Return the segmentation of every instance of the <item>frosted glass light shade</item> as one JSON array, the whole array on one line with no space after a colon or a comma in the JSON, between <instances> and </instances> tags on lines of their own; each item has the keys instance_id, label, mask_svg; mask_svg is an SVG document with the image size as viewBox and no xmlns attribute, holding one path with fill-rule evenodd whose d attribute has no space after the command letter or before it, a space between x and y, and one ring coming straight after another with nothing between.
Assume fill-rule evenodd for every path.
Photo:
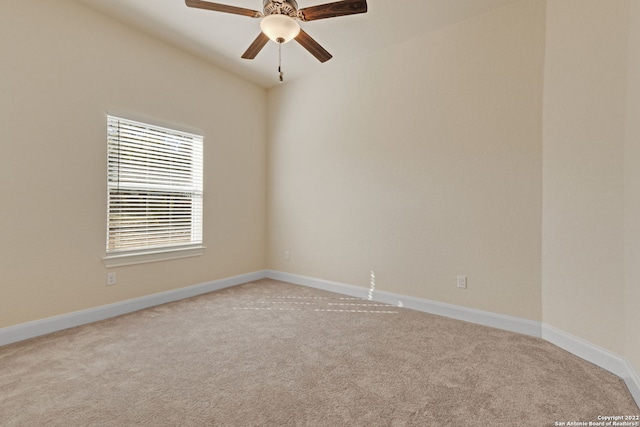
<instances>
[{"instance_id":1,"label":"frosted glass light shade","mask_svg":"<svg viewBox=\"0 0 640 427\"><path fill-rule=\"evenodd\" d=\"M278 39L283 39L283 43L289 42L299 34L300 30L300 26L295 20L295 19L286 15L277 14L273 14L263 17L260 24L262 32L269 37L272 41L279 42Z\"/></svg>"}]
</instances>

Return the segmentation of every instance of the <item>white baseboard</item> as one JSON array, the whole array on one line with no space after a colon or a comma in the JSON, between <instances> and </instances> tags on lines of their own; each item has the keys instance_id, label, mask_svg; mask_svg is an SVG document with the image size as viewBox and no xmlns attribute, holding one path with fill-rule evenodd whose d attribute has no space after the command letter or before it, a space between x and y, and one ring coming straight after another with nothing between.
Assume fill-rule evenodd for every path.
<instances>
[{"instance_id":1,"label":"white baseboard","mask_svg":"<svg viewBox=\"0 0 640 427\"><path fill-rule=\"evenodd\" d=\"M413 297L382 291L374 290L372 300L379 302L397 306L401 301L403 307L477 324L524 334L536 337L541 337L541 323L536 321L474 309ZM281 272L271 270L267 270L267 277L273 279L343 294L364 299L368 299L368 289L360 287Z\"/></svg>"},{"instance_id":2,"label":"white baseboard","mask_svg":"<svg viewBox=\"0 0 640 427\"><path fill-rule=\"evenodd\" d=\"M0 329L0 346L86 324L137 311L143 309L195 296L261 279L266 277L266 271L255 272L231 277L169 291L159 293L115 303L79 311L7 327Z\"/></svg>"},{"instance_id":3,"label":"white baseboard","mask_svg":"<svg viewBox=\"0 0 640 427\"><path fill-rule=\"evenodd\" d=\"M628 360L596 345L567 333L552 326L547 324L542 324L542 338L551 343L618 376L624 380L638 406L640 407L640 377Z\"/></svg>"},{"instance_id":4,"label":"white baseboard","mask_svg":"<svg viewBox=\"0 0 640 427\"><path fill-rule=\"evenodd\" d=\"M605 369L623 378L625 377L626 371L626 364L624 359L609 351L547 324L542 324L542 338L567 351L579 357Z\"/></svg>"},{"instance_id":5,"label":"white baseboard","mask_svg":"<svg viewBox=\"0 0 640 427\"><path fill-rule=\"evenodd\" d=\"M283 272L271 270L266 270L266 278L314 288L359 298L366 299L368 290L361 287L335 282L304 276Z\"/></svg>"}]
</instances>

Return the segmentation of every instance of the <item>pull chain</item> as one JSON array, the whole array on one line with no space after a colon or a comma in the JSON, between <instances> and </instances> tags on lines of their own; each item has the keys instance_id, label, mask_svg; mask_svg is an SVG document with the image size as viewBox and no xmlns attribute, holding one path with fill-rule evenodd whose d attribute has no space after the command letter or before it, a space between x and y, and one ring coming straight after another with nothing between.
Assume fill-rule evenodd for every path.
<instances>
[{"instance_id":1,"label":"pull chain","mask_svg":"<svg viewBox=\"0 0 640 427\"><path fill-rule=\"evenodd\" d=\"M277 39L279 50L279 60L278 64L279 80L280 83L283 83L284 79L284 73L282 72L281 65L281 48L284 41L284 39L280 38Z\"/></svg>"}]
</instances>

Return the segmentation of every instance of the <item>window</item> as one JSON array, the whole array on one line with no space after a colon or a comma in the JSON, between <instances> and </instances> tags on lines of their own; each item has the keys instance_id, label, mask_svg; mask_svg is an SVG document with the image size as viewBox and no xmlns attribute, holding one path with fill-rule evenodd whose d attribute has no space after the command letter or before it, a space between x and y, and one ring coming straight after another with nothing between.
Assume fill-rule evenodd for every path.
<instances>
[{"instance_id":1,"label":"window","mask_svg":"<svg viewBox=\"0 0 640 427\"><path fill-rule=\"evenodd\" d=\"M108 183L108 211L106 252L105 263L109 266L123 265L202 254L203 184L202 136L108 115L107 119Z\"/></svg>"}]
</instances>

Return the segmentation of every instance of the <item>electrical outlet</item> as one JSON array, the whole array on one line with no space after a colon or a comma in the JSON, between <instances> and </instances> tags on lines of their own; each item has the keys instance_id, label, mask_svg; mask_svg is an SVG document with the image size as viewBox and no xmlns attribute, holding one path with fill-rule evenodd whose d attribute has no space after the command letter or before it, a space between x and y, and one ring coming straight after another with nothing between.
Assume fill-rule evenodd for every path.
<instances>
[{"instance_id":1,"label":"electrical outlet","mask_svg":"<svg viewBox=\"0 0 640 427\"><path fill-rule=\"evenodd\" d=\"M289 251L285 251L284 254L284 259L286 260L290 260L290 253Z\"/></svg>"},{"instance_id":2,"label":"electrical outlet","mask_svg":"<svg viewBox=\"0 0 640 427\"><path fill-rule=\"evenodd\" d=\"M467 287L467 277L465 276L457 276L457 287L462 289L466 289Z\"/></svg>"},{"instance_id":3,"label":"electrical outlet","mask_svg":"<svg viewBox=\"0 0 640 427\"><path fill-rule=\"evenodd\" d=\"M116 279L116 273L114 272L109 272L107 275L107 286L115 285L117 280Z\"/></svg>"}]
</instances>

